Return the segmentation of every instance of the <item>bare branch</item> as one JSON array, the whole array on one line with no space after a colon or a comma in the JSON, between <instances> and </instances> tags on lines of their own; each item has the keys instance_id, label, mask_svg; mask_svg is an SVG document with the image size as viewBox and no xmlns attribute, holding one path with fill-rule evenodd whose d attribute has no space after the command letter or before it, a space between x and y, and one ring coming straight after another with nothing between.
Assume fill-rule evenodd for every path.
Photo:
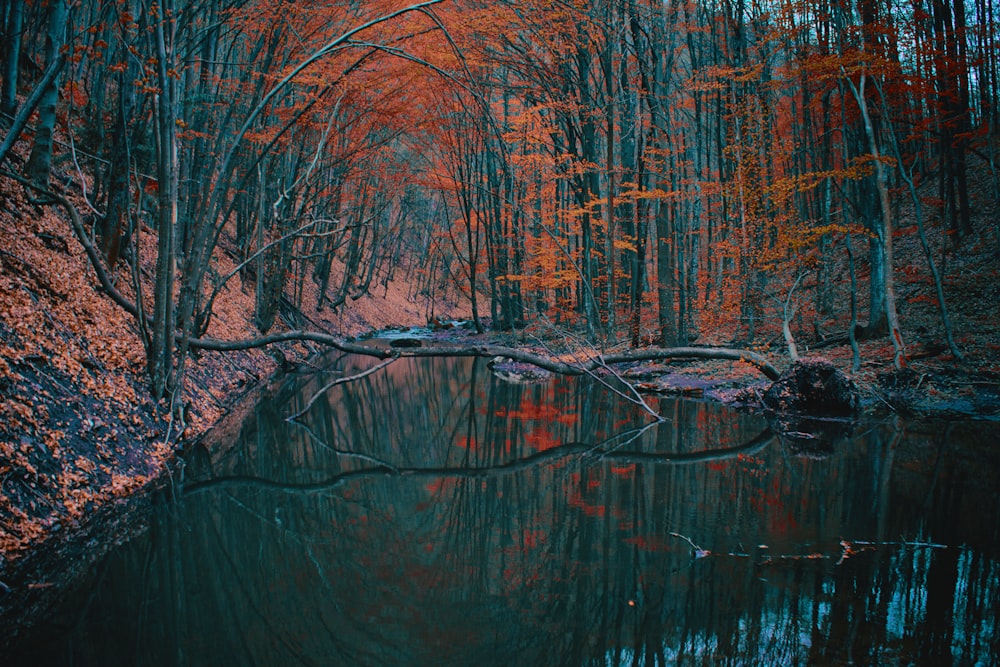
<instances>
[{"instance_id":1,"label":"bare branch","mask_svg":"<svg viewBox=\"0 0 1000 667\"><path fill-rule=\"evenodd\" d=\"M397 357L391 357L372 367L356 374L349 376L338 378L330 382L317 391L301 410L286 418L286 421L291 422L295 421L304 414L309 411L316 400L330 389L338 385L359 380L378 371L396 361Z\"/></svg>"},{"instance_id":2,"label":"bare branch","mask_svg":"<svg viewBox=\"0 0 1000 667\"><path fill-rule=\"evenodd\" d=\"M626 387L626 392L613 386L598 374L592 371L586 371L594 380L620 397L639 406L659 422L667 420L650 406L634 386L614 371L604 362L600 362L599 367L611 374ZM597 349L588 343L573 338L578 348L582 346L591 349L591 359L601 359Z\"/></svg>"},{"instance_id":3,"label":"bare branch","mask_svg":"<svg viewBox=\"0 0 1000 667\"><path fill-rule=\"evenodd\" d=\"M68 199L46 188L41 187L18 175L4 170L0 171L0 175L10 178L60 204L69 214L71 225L76 236L83 247L102 287L114 301L131 315L138 318L138 308L116 289L111 281L98 253L89 239L77 209Z\"/></svg>"}]
</instances>

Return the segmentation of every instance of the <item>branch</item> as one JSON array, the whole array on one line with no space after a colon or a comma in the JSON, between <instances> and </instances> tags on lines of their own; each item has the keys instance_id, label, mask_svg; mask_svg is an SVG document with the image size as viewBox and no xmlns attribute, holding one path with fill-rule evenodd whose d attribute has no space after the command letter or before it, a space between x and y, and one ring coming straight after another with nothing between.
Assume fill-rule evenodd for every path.
<instances>
[{"instance_id":1,"label":"branch","mask_svg":"<svg viewBox=\"0 0 1000 667\"><path fill-rule=\"evenodd\" d=\"M650 406L638 391L634 385L626 380L617 373L608 367L606 362L601 362L600 368L609 372L627 388L628 394L613 386L597 373L587 372L594 380L617 395L631 402L635 403L652 416L659 422L666 421L666 419ZM599 357L599 352L592 346L588 344L586 345L592 352L592 358ZM579 349L584 349L579 340L573 340ZM566 338L566 332L562 333ZM575 354L573 358L578 358Z\"/></svg>"},{"instance_id":2,"label":"branch","mask_svg":"<svg viewBox=\"0 0 1000 667\"><path fill-rule=\"evenodd\" d=\"M323 395L330 389L338 385L358 380L374 373L394 362L397 358L393 357L381 362L370 368L350 376L338 378L330 382L317 391L301 410L285 419L289 422L295 421L309 410L318 398Z\"/></svg>"},{"instance_id":3,"label":"branch","mask_svg":"<svg viewBox=\"0 0 1000 667\"><path fill-rule=\"evenodd\" d=\"M603 356L604 363L608 364L635 361L647 361L667 359L713 359L739 361L748 363L756 368L770 380L777 380L780 376L780 372L762 355L752 351L732 348L694 347L675 347L671 348L647 348Z\"/></svg>"},{"instance_id":4,"label":"branch","mask_svg":"<svg viewBox=\"0 0 1000 667\"><path fill-rule=\"evenodd\" d=\"M0 175L10 178L60 204L69 214L71 226L77 238L83 247L102 287L112 299L116 303L134 317L139 318L139 313L137 307L118 291L112 283L96 249L91 242L76 208L68 199L46 188L41 187L20 176L2 169Z\"/></svg>"},{"instance_id":5,"label":"branch","mask_svg":"<svg viewBox=\"0 0 1000 667\"><path fill-rule=\"evenodd\" d=\"M91 212L104 218L104 216L93 204L90 200L88 195L86 178L83 173L77 158L77 152L71 129L67 121L67 132L69 139L69 145L70 155L79 180L81 195L86 203Z\"/></svg>"},{"instance_id":6,"label":"branch","mask_svg":"<svg viewBox=\"0 0 1000 667\"><path fill-rule=\"evenodd\" d=\"M247 486L291 493L320 493L332 490L350 480L370 478L376 476L422 477L464 479L483 479L504 476L531 468L541 464L554 462L575 456L600 451L600 445L596 446L575 442L565 444L515 460L494 465L464 468L454 467L394 467L385 462L378 462L375 467L360 469L337 474L327 479L311 483L297 483L277 481L248 475L237 475L218 477L188 484L185 489L188 494L214 487ZM729 458L762 449L775 437L768 428L749 442L733 447L681 454L659 454L624 452L605 453L594 460L650 464L680 465Z\"/></svg>"}]
</instances>

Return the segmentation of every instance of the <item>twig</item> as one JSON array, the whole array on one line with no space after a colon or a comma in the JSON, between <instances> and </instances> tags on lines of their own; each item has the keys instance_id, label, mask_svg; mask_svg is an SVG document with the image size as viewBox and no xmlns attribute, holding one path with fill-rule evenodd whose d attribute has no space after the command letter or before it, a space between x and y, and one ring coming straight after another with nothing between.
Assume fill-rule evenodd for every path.
<instances>
[{"instance_id":1,"label":"twig","mask_svg":"<svg viewBox=\"0 0 1000 667\"><path fill-rule=\"evenodd\" d=\"M660 419L656 421L650 422L639 428L609 437L603 442L593 447L592 452L600 449L601 457L604 458L619 449L634 442L642 436L645 432L667 420ZM620 437L626 438L623 441L607 449L601 449L602 446Z\"/></svg>"},{"instance_id":2,"label":"twig","mask_svg":"<svg viewBox=\"0 0 1000 667\"><path fill-rule=\"evenodd\" d=\"M689 543L694 550L695 558L701 558L710 555L711 552L702 548L696 544L687 536L674 532L670 532L669 535L684 540Z\"/></svg>"},{"instance_id":3,"label":"twig","mask_svg":"<svg viewBox=\"0 0 1000 667\"><path fill-rule=\"evenodd\" d=\"M350 376L338 378L325 385L318 391L313 396L301 410L290 416L284 420L288 422L293 422L310 410L312 406L319 397L335 386L341 384L358 380L376 372L396 361L398 357L393 356L366 370Z\"/></svg>"},{"instance_id":4,"label":"twig","mask_svg":"<svg viewBox=\"0 0 1000 667\"><path fill-rule=\"evenodd\" d=\"M70 140L69 144L70 154L80 182L81 195L91 212L103 218L104 216L90 201L87 189L86 179L84 175L77 159L77 153L71 129L67 126L66 130Z\"/></svg>"},{"instance_id":5,"label":"twig","mask_svg":"<svg viewBox=\"0 0 1000 667\"><path fill-rule=\"evenodd\" d=\"M590 359L596 361L596 368L600 368L611 374L628 388L628 394L607 382L591 369L585 369L586 374L620 397L638 405L656 419L658 423L668 421L650 406L632 384L628 382L606 364L597 349L576 337L572 337L576 349L588 346L593 353ZM554 353L537 336L533 336L536 342L544 348L550 354ZM549 321L549 326L560 333L565 338L571 338L568 333L557 329ZM581 357L574 352L573 357L579 362Z\"/></svg>"},{"instance_id":6,"label":"twig","mask_svg":"<svg viewBox=\"0 0 1000 667\"><path fill-rule=\"evenodd\" d=\"M872 395L883 403L888 407L891 411L896 412L896 408L887 400L873 387L869 385L865 385L863 388L865 389Z\"/></svg>"}]
</instances>

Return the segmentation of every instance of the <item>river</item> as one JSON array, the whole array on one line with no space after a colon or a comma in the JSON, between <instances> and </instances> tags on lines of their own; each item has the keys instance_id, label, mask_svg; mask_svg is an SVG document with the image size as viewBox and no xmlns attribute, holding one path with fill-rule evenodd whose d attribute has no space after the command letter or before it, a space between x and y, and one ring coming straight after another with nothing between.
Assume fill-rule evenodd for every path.
<instances>
[{"instance_id":1,"label":"river","mask_svg":"<svg viewBox=\"0 0 1000 667\"><path fill-rule=\"evenodd\" d=\"M401 359L357 381L319 389L377 362L343 356L322 373L291 379L253 410L237 433L188 453L182 477L155 503L145 530L102 560L4 664L141 665L529 665L875 664L1000 665L1000 425L991 422L861 421L830 442L774 437L764 419L710 402L667 398L649 399L665 420L658 424L636 404L594 378L555 378L544 384L516 385L495 377L480 359Z\"/></svg>"}]
</instances>

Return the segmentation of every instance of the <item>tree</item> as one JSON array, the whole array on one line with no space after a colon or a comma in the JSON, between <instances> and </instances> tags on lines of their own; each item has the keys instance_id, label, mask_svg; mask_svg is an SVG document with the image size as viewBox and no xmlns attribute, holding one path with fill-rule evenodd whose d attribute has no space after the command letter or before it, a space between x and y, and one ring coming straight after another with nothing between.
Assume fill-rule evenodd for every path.
<instances>
[{"instance_id":1,"label":"tree","mask_svg":"<svg viewBox=\"0 0 1000 667\"><path fill-rule=\"evenodd\" d=\"M59 90L59 68L54 68L54 74L44 80L45 84L38 106L38 123L36 127L33 146L24 170L25 176L36 185L44 186L48 184L51 167L54 129L56 120L56 108ZM51 0L48 6L47 28L44 57L47 64L58 63L60 53L65 43L68 26L69 9L66 0Z\"/></svg>"},{"instance_id":2,"label":"tree","mask_svg":"<svg viewBox=\"0 0 1000 667\"><path fill-rule=\"evenodd\" d=\"M16 95L19 78L20 61L24 14L25 10L24 0L7 0L3 3L2 18L0 24L2 37L5 47L3 51L3 85L0 94L0 115L11 120L17 109Z\"/></svg>"}]
</instances>

